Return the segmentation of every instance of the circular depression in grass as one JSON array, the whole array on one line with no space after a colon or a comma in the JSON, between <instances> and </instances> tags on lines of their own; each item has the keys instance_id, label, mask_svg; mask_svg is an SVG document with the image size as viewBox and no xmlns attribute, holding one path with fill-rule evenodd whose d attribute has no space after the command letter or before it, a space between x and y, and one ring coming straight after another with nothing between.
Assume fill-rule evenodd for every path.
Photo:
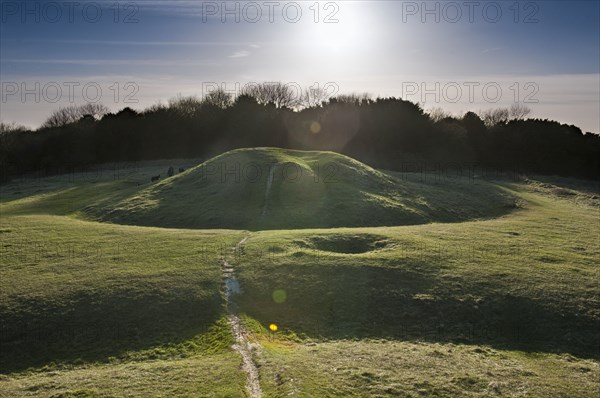
<instances>
[{"instance_id":1,"label":"circular depression in grass","mask_svg":"<svg viewBox=\"0 0 600 398\"><path fill-rule=\"evenodd\" d=\"M389 240L384 236L369 234L362 234L358 235L344 236L329 235L312 237L310 240L311 246L320 251L325 251L346 254L360 254L382 249L386 247L390 244Z\"/></svg>"}]
</instances>

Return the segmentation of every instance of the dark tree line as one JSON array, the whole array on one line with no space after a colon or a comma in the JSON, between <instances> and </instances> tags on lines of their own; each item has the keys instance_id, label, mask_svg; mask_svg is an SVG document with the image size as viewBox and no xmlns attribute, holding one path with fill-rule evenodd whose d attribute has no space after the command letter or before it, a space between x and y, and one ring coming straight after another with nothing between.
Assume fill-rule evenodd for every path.
<instances>
[{"instance_id":1,"label":"dark tree line","mask_svg":"<svg viewBox=\"0 0 600 398\"><path fill-rule=\"evenodd\" d=\"M168 105L157 105L140 112L126 108L113 115L100 106L63 109L56 111L40 129L33 131L6 124L0 125L0 163L4 182L13 176L30 173L54 174L72 170L83 170L95 164L170 158L206 158L234 148L268 146L310 150L331 150L346 154L375 167L396 170L427 168L436 164L472 166L496 170L516 171L600 179L600 136L591 133L583 134L579 128L548 120L524 119L528 111L522 107L474 113L470 111L461 117L454 117L438 110L427 113L417 104L397 98L381 98L373 100L363 95L342 96L325 100L320 93L304 92L305 106L300 108L281 87L267 91L259 88L249 90L235 99L222 92L216 92L201 100L191 97L181 97L171 100Z\"/></svg>"}]
</instances>

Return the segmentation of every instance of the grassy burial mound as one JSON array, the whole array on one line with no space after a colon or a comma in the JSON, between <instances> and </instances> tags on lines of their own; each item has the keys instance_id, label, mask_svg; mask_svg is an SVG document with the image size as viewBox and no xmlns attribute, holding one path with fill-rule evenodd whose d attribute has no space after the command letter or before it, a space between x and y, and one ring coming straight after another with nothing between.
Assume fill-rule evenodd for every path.
<instances>
[{"instance_id":1,"label":"grassy burial mound","mask_svg":"<svg viewBox=\"0 0 600 398\"><path fill-rule=\"evenodd\" d=\"M296 151L271 148L254 148L229 151L175 176L161 181L117 202L100 207L88 207L87 214L94 218L115 223L178 228L226 228L250 230L408 225L432 222L455 222L473 219L495 217L506 213L515 207L515 200L496 185L465 178L455 179L429 177L427 184L419 180L424 176L403 175L378 171L351 158L332 152Z\"/></svg>"}]
</instances>

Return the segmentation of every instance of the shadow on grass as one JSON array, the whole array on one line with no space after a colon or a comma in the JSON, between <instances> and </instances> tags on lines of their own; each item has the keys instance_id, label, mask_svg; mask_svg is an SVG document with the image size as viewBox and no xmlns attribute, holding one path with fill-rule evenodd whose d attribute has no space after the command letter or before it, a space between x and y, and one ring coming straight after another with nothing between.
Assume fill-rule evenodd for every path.
<instances>
[{"instance_id":1,"label":"shadow on grass","mask_svg":"<svg viewBox=\"0 0 600 398\"><path fill-rule=\"evenodd\" d=\"M222 315L222 300L218 293L202 298L185 291L172 295L146 294L140 295L130 291L122 291L109 295L92 295L84 292L66 299L61 306L43 301L30 301L21 304L19 311L11 313L4 311L0 314L1 333L0 338L0 373L10 373L54 363L77 364L87 362L103 362L112 357L118 357L130 351L149 349L167 344L176 344L207 332Z\"/></svg>"},{"instance_id":2,"label":"shadow on grass","mask_svg":"<svg viewBox=\"0 0 600 398\"><path fill-rule=\"evenodd\" d=\"M440 285L434 270L413 270L358 266L283 266L241 275L241 284L244 291L240 303L241 310L265 325L275 323L298 336L319 339L349 339L378 338L485 345L503 349L513 349L529 352L566 353L585 358L599 358L600 322L580 314L555 311L541 302L518 296L492 294L476 299L460 299L448 293L436 295L428 294ZM273 293L276 289L279 302L282 296L281 290L285 291L285 301L281 303L274 302Z\"/></svg>"}]
</instances>

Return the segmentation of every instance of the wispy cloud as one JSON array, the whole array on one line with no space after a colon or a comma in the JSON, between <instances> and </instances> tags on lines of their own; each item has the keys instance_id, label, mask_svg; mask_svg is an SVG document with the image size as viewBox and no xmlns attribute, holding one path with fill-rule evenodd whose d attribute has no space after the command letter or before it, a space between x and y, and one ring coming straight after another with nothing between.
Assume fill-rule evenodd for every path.
<instances>
[{"instance_id":1,"label":"wispy cloud","mask_svg":"<svg viewBox=\"0 0 600 398\"><path fill-rule=\"evenodd\" d=\"M207 41L142 41L120 40L99 40L77 39L20 39L18 43L34 43L57 44L70 44L93 45L107 45L112 46L116 45L129 46L207 46L245 46L247 45L252 48L260 48L260 44L250 44L246 42L229 42ZM17 40L11 39L1 40L4 42L17 42Z\"/></svg>"},{"instance_id":2,"label":"wispy cloud","mask_svg":"<svg viewBox=\"0 0 600 398\"><path fill-rule=\"evenodd\" d=\"M235 52L228 57L230 58L240 58L247 57L251 54L250 51L244 50L239 51Z\"/></svg>"},{"instance_id":3,"label":"wispy cloud","mask_svg":"<svg viewBox=\"0 0 600 398\"><path fill-rule=\"evenodd\" d=\"M251 55L251 51L245 50L241 50L233 53L234 54L229 55L229 58L242 58L247 57ZM262 47L258 44L254 43L253 44L249 44L248 47L254 49L258 49Z\"/></svg>"},{"instance_id":4,"label":"wispy cloud","mask_svg":"<svg viewBox=\"0 0 600 398\"><path fill-rule=\"evenodd\" d=\"M55 64L86 65L95 66L102 65L125 66L129 65L152 66L212 66L217 65L217 63L197 60L179 60L175 61L156 59L123 60L112 59L2 59L0 63L43 64Z\"/></svg>"}]
</instances>

